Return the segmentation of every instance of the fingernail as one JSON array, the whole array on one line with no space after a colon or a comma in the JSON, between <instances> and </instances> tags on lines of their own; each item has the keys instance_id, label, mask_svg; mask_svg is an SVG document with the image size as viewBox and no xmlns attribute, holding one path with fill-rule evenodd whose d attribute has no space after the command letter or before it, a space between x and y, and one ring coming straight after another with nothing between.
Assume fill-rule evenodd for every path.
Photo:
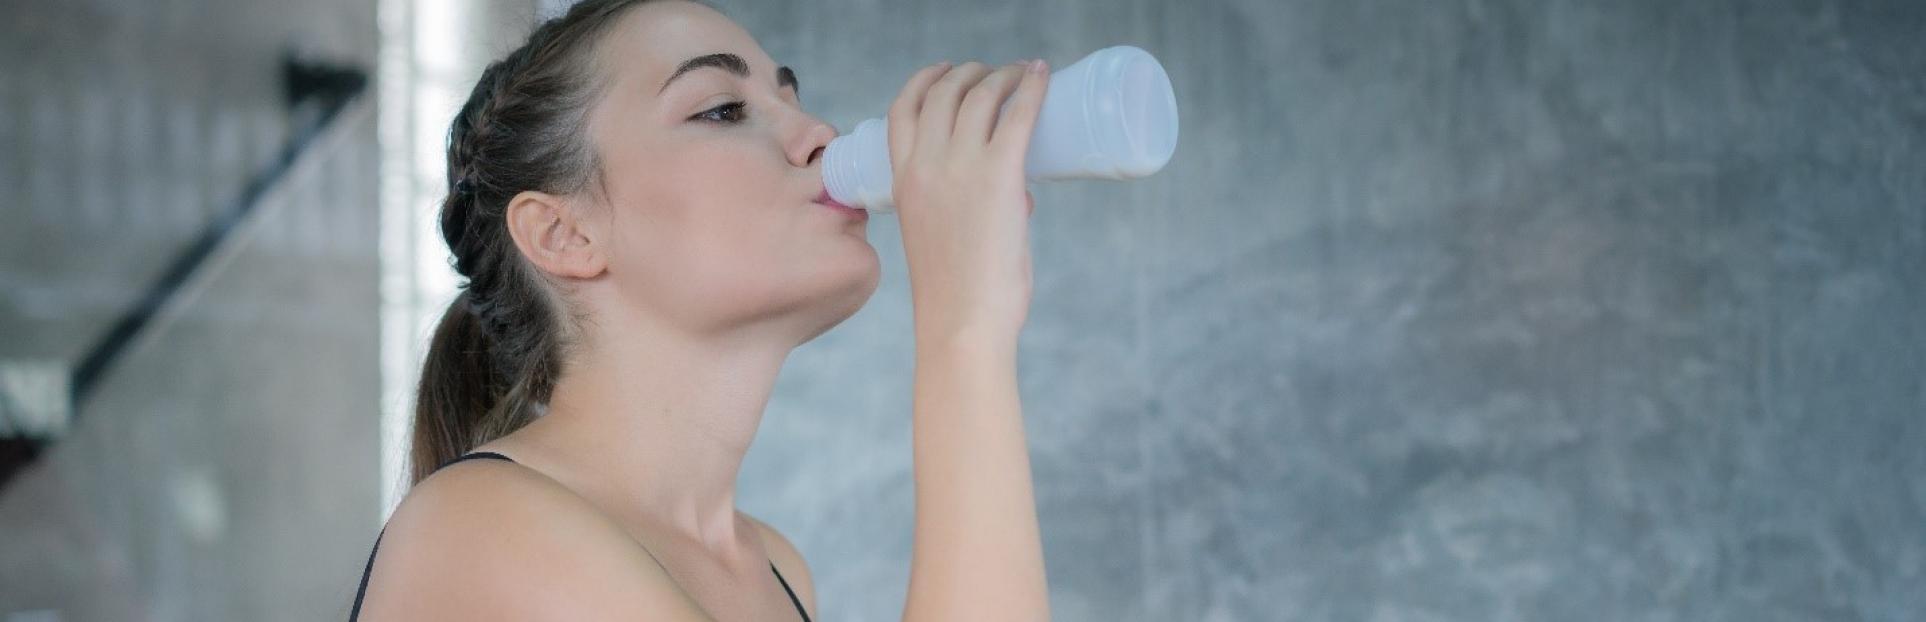
<instances>
[{"instance_id":1,"label":"fingernail","mask_svg":"<svg viewBox=\"0 0 1926 622\"><path fill-rule=\"evenodd\" d=\"M1046 66L1045 60L1037 59L1030 62L1028 70L1033 73L1042 73Z\"/></svg>"}]
</instances>

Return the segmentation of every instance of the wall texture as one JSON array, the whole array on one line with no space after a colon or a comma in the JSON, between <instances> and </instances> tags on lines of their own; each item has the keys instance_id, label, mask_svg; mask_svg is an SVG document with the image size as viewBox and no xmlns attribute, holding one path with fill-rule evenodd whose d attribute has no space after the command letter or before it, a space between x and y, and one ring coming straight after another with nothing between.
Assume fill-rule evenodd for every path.
<instances>
[{"instance_id":1,"label":"wall texture","mask_svg":"<svg viewBox=\"0 0 1926 622\"><path fill-rule=\"evenodd\" d=\"M1177 87L1184 131L1172 165L1144 181L1038 184L1034 228L1036 298L1022 346L1021 375L1056 617L1063 620L1918 620L1926 597L1926 163L1926 5L1900 2L1482 0L1449 2L1288 0L957 2L723 3L777 59L798 69L805 105L845 130L884 108L913 69L943 59L1001 62L1038 54L1060 67L1106 44L1135 43L1162 58ZM812 563L826 620L894 620L905 592L911 525L908 289L892 218L870 222L887 276L871 306L793 356L743 475L743 506L786 531Z\"/></svg>"},{"instance_id":2,"label":"wall texture","mask_svg":"<svg viewBox=\"0 0 1926 622\"><path fill-rule=\"evenodd\" d=\"M65 438L0 490L0 620L308 620L345 618L377 514L378 363L375 122L373 100L364 100L293 169L208 270L105 377ZM374 0L334 2L207 0L186 2L104 1L0 2L0 236L0 359L77 360L217 212L232 204L248 174L268 164L288 132L277 70L283 49L373 68L376 35Z\"/></svg>"},{"instance_id":3,"label":"wall texture","mask_svg":"<svg viewBox=\"0 0 1926 622\"><path fill-rule=\"evenodd\" d=\"M1146 180L1037 185L1035 295L1020 366L1056 619L1069 621L1911 620L1926 603L1926 203L1926 6L1908 2L1421 0L717 1L801 77L804 105L844 129L881 113L911 70L936 60L1046 58L1060 67L1103 45L1134 43L1160 56L1176 83L1184 133L1171 166ZM345 615L378 515L374 122L361 115L259 215L251 239L116 373L55 453L0 491L0 614L52 611L66 620L337 619ZM0 356L72 357L281 137L270 64L289 41L372 64L374 3L210 2L27 2L0 7L0 188ZM810 560L825 621L896 620L906 587L912 519L908 289L892 217L870 223L886 276L870 306L792 356L741 478L741 506L785 531Z\"/></svg>"}]
</instances>

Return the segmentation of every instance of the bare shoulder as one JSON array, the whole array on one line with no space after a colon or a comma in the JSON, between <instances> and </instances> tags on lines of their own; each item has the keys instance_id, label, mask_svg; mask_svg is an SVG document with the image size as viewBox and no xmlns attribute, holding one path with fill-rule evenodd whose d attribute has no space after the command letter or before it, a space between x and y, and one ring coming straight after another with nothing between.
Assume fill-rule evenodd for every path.
<instances>
[{"instance_id":1,"label":"bare shoulder","mask_svg":"<svg viewBox=\"0 0 1926 622\"><path fill-rule=\"evenodd\" d=\"M711 619L621 527L565 487L521 464L494 460L468 460L443 467L411 490L389 520L375 556L362 611L364 620L471 619L636 619L707 621Z\"/></svg>"},{"instance_id":2,"label":"bare shoulder","mask_svg":"<svg viewBox=\"0 0 1926 622\"><path fill-rule=\"evenodd\" d=\"M816 598L813 586L813 578L805 561L799 550L782 534L772 526L746 513L741 514L756 525L761 533L765 548L784 579L794 591L812 620L817 618Z\"/></svg>"}]
</instances>

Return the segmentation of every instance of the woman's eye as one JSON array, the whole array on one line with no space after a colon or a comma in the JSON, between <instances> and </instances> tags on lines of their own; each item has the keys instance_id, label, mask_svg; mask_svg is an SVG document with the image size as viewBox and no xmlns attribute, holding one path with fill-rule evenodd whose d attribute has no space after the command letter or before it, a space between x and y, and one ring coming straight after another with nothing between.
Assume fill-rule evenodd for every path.
<instances>
[{"instance_id":1,"label":"woman's eye","mask_svg":"<svg viewBox=\"0 0 1926 622\"><path fill-rule=\"evenodd\" d=\"M732 124L741 122L742 118L741 112L745 103L737 101L725 104L697 114L694 118Z\"/></svg>"}]
</instances>

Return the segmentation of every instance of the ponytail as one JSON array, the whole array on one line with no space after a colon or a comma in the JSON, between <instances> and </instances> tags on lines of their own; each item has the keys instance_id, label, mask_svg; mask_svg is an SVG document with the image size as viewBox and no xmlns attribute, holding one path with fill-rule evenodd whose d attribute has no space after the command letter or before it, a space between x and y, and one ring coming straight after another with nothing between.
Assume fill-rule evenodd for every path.
<instances>
[{"instance_id":1,"label":"ponytail","mask_svg":"<svg viewBox=\"0 0 1926 622\"><path fill-rule=\"evenodd\" d=\"M464 453L525 426L543 412L562 365L564 348L575 337L574 327L563 320L566 302L521 254L506 229L504 212L511 197L527 189L562 194L583 191L599 178L600 162L586 136L586 114L601 84L592 67L595 43L624 12L646 0L581 0L560 17L541 23L522 45L485 69L450 126L447 148L449 192L441 206L440 231L453 256L453 267L467 282L436 325L419 381L410 458L410 483L415 484Z\"/></svg>"},{"instance_id":2,"label":"ponytail","mask_svg":"<svg viewBox=\"0 0 1926 622\"><path fill-rule=\"evenodd\" d=\"M492 342L478 316L470 310L470 295L464 290L446 309L436 327L419 380L410 454L410 483L418 483L438 468L473 448L521 427L534 418L525 408L507 404L503 399L510 391L502 386L492 368L490 352Z\"/></svg>"}]
</instances>

